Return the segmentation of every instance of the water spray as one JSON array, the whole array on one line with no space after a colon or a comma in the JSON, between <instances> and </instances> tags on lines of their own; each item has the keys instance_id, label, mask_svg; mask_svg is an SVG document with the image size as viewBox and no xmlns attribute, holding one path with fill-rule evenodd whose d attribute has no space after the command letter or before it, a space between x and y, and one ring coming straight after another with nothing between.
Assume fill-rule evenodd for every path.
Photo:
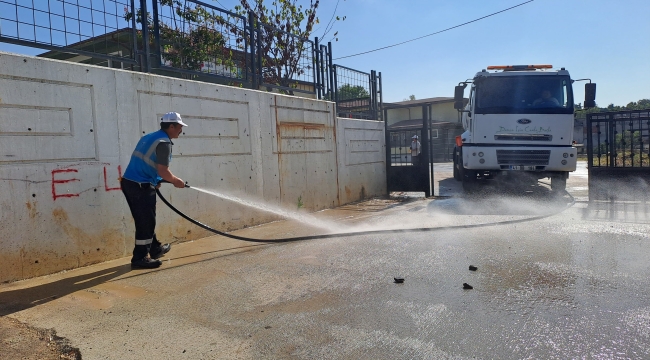
<instances>
[{"instance_id":1,"label":"water spray","mask_svg":"<svg viewBox=\"0 0 650 360\"><path fill-rule=\"evenodd\" d=\"M366 235L389 234L404 233L442 231L445 230L477 228L502 225L514 224L543 219L557 214L569 208L575 204L575 199L565 190L565 194L569 196L571 200L566 206L559 211L523 219L509 220L498 222L466 225L421 228L401 229L376 230L342 233L325 234L295 237L274 239L259 239L240 236L231 234L217 230L190 217L179 210L166 200L159 190L160 189L156 189L157 196L173 211L190 222L204 229L221 236L243 241L259 243L280 243L321 239ZM192 188L186 181L185 188L191 188L197 190L199 188ZM162 180L161 182L169 183L168 181Z\"/></svg>"}]
</instances>

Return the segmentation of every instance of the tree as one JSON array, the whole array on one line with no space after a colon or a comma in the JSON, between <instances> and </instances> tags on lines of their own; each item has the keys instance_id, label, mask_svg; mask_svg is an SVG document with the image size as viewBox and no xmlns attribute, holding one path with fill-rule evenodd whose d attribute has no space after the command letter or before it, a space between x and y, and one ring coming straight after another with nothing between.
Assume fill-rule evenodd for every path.
<instances>
[{"instance_id":1,"label":"tree","mask_svg":"<svg viewBox=\"0 0 650 360\"><path fill-rule=\"evenodd\" d=\"M199 71L208 63L225 68L235 68L236 66L233 60L233 50L243 50L243 37L235 32L226 33L217 29L231 21L211 11L200 5L192 6L177 0L160 0L160 6L170 6L173 10L173 16L169 22L159 21L160 44L156 44L154 34L154 23L150 13L146 14L149 33L149 42L154 46L153 53L160 53L161 59L164 65L186 70ZM236 49L229 48L226 44L230 36L235 37ZM124 17L127 22L131 20L134 14L126 7ZM137 8L136 15L136 22L142 24L142 12ZM142 34L140 30L138 36L142 41ZM237 71L233 76L237 77Z\"/></svg>"},{"instance_id":2,"label":"tree","mask_svg":"<svg viewBox=\"0 0 650 360\"><path fill-rule=\"evenodd\" d=\"M618 106L610 103L607 107L602 108L597 106L592 108L586 109L582 108L581 104L575 104L575 110L576 114L580 114L579 117L585 117L586 114L612 111L641 110L650 109L650 99L641 99L636 102L631 102L624 106Z\"/></svg>"},{"instance_id":3,"label":"tree","mask_svg":"<svg viewBox=\"0 0 650 360\"><path fill-rule=\"evenodd\" d=\"M344 84L338 88L338 96L339 100L359 99L364 98L368 98L370 95L367 90L363 86L359 85L353 86L349 84Z\"/></svg>"},{"instance_id":4,"label":"tree","mask_svg":"<svg viewBox=\"0 0 650 360\"><path fill-rule=\"evenodd\" d=\"M247 0L240 0L241 5L235 6L235 12L244 15L252 12L255 17L255 26L259 29L258 36L260 45L257 49L260 54L262 72L261 76L264 83L283 86L285 92L292 94L291 88L296 88L298 84L297 78L313 70L314 61L305 62L303 56L307 55L311 56L311 45L308 41L314 26L320 20L315 16L320 0L310 1L310 6L303 10L302 5L297 5L297 0L273 0L270 7L265 6L264 0L252 0L252 4Z\"/></svg>"},{"instance_id":5,"label":"tree","mask_svg":"<svg viewBox=\"0 0 650 360\"><path fill-rule=\"evenodd\" d=\"M219 75L237 78L248 50L244 44L251 44L252 37L239 18L225 15L208 7L179 0L160 0L160 5L172 7L172 17L160 22L160 44L155 44L152 17L147 13L147 23L151 35L149 40L154 47L153 53L160 53L162 59L167 65L177 68L202 72L204 64L214 64L220 71ZM262 83L284 87L282 91L291 94L293 88L297 88L299 77L313 72L312 45L308 40L319 20L316 15L320 0L310 0L310 5L305 9L294 0L271 0L271 6L267 7L264 0L240 0L240 5L236 6L234 12L247 18L250 12L254 15L253 26L257 29L256 36L260 45L257 49L262 69L261 77ZM345 20L334 14L325 28L325 34L330 31L332 22ZM135 14L126 7L124 17L129 22ZM143 24L139 8L136 12L136 22ZM256 69L248 69L254 73Z\"/></svg>"},{"instance_id":6,"label":"tree","mask_svg":"<svg viewBox=\"0 0 650 360\"><path fill-rule=\"evenodd\" d=\"M409 100L414 101L412 100L416 100L416 99L415 95L410 95L409 98Z\"/></svg>"}]
</instances>

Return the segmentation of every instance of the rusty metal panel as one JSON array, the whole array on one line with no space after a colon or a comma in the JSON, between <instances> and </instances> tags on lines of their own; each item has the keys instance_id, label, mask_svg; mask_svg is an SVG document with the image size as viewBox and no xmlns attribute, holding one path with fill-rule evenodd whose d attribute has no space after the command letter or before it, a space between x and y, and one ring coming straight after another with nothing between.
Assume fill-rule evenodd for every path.
<instances>
[{"instance_id":1,"label":"rusty metal panel","mask_svg":"<svg viewBox=\"0 0 650 360\"><path fill-rule=\"evenodd\" d=\"M281 204L290 208L302 206L310 210L318 210L339 205L337 187L336 147L333 110L333 106L329 103L321 101L276 96L272 105L272 119L276 129L276 140L273 144L273 152L278 156L278 166Z\"/></svg>"}]
</instances>

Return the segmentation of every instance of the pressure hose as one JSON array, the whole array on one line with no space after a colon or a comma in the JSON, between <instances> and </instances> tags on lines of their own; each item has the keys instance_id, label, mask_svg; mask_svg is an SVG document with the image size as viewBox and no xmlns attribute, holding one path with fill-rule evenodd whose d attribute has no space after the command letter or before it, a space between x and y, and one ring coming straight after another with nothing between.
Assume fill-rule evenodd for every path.
<instances>
[{"instance_id":1,"label":"pressure hose","mask_svg":"<svg viewBox=\"0 0 650 360\"><path fill-rule=\"evenodd\" d=\"M571 198L571 202L566 205L561 211L551 213L532 217L524 219L510 220L498 222L477 224L450 226L421 228L376 230L342 233L326 234L273 239L259 239L239 236L217 230L194 219L188 216L179 210L166 200L159 190L160 189L156 189L157 195L169 208L182 217L192 223L204 229L216 234L233 239L250 242L261 243L279 243L332 238L355 236L368 235L389 234L419 232L426 232L447 230L476 228L501 225L514 224L543 219L558 214L574 205L576 200L566 191L564 192ZM191 188L186 182L185 188Z\"/></svg>"}]
</instances>

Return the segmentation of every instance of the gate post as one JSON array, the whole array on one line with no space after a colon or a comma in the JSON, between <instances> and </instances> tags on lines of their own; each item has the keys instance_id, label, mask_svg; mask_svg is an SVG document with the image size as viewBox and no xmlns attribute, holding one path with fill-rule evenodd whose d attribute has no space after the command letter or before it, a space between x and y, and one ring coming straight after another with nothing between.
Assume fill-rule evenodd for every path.
<instances>
[{"instance_id":1,"label":"gate post","mask_svg":"<svg viewBox=\"0 0 650 360\"><path fill-rule=\"evenodd\" d=\"M142 30L144 50L143 63L142 65L145 72L150 73L150 64L149 66L150 58L150 51L149 38L147 10L147 0L140 0L140 5L142 24ZM154 2L154 6L157 6L157 2Z\"/></svg>"},{"instance_id":2,"label":"gate post","mask_svg":"<svg viewBox=\"0 0 650 360\"><path fill-rule=\"evenodd\" d=\"M389 187L389 180L390 168L392 164L392 152L390 140L390 134L388 130L388 123L387 110L389 109L384 109L383 119L385 126L385 144L386 150L385 148L386 159L385 163L386 185L387 185L386 189L386 193L390 196Z\"/></svg>"},{"instance_id":3,"label":"gate post","mask_svg":"<svg viewBox=\"0 0 650 360\"><path fill-rule=\"evenodd\" d=\"M429 153L430 146L429 145L430 139L429 128L429 124L428 117L429 119L428 109L428 105L422 105L422 130L421 134L422 139L421 144L421 149L426 151L422 151L420 156L419 171L419 175L423 177L423 180L426 179L427 186L425 188L425 197L430 197L432 192L431 189L431 180L429 174L430 161L431 157Z\"/></svg>"},{"instance_id":4,"label":"gate post","mask_svg":"<svg viewBox=\"0 0 650 360\"><path fill-rule=\"evenodd\" d=\"M259 90L258 80L257 76L256 55L256 47L255 24L255 19L253 11L249 11L248 16L248 29L250 36L249 40L250 48L250 58L251 80L251 87L255 90Z\"/></svg>"},{"instance_id":5,"label":"gate post","mask_svg":"<svg viewBox=\"0 0 650 360\"><path fill-rule=\"evenodd\" d=\"M321 56L320 51L319 38L315 37L313 48L317 50L313 51L315 60L314 66L316 77L316 84L315 88L317 95L317 99L322 99L322 86L320 68Z\"/></svg>"}]
</instances>

